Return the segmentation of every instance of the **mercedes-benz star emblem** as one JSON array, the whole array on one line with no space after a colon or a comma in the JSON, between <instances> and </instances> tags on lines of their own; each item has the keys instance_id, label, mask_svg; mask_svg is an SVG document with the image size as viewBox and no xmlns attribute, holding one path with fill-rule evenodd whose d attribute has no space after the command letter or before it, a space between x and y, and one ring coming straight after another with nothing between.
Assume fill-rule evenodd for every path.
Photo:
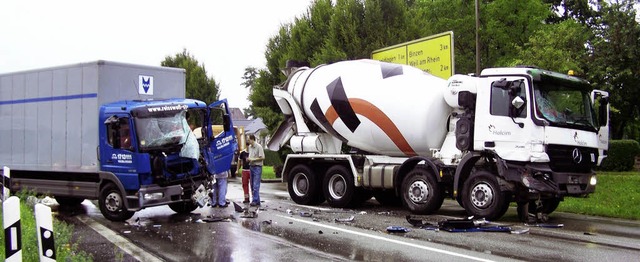
<instances>
[{"instance_id":1,"label":"mercedes-benz star emblem","mask_svg":"<svg viewBox=\"0 0 640 262\"><path fill-rule=\"evenodd\" d=\"M575 148L572 153L572 158L575 163L580 163L582 160L582 155L581 151L577 148Z\"/></svg>"}]
</instances>

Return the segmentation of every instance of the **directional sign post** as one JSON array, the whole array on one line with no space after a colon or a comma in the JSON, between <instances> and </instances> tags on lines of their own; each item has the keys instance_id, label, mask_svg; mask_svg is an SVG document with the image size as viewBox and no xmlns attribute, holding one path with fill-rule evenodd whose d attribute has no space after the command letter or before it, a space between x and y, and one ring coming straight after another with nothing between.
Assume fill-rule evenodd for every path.
<instances>
[{"instance_id":1,"label":"directional sign post","mask_svg":"<svg viewBox=\"0 0 640 262\"><path fill-rule=\"evenodd\" d=\"M449 31L441 34L434 35L408 42L377 50L372 52L372 59L387 62L409 65L423 70L426 72L444 79L448 79L455 72L454 65L453 32Z\"/></svg>"}]
</instances>

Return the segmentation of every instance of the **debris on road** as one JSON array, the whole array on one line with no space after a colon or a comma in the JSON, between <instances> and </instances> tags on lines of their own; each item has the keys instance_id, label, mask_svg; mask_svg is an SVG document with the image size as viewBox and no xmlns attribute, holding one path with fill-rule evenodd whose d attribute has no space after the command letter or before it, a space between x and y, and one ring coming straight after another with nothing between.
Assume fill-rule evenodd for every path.
<instances>
[{"instance_id":1,"label":"debris on road","mask_svg":"<svg viewBox=\"0 0 640 262\"><path fill-rule=\"evenodd\" d=\"M254 218L258 217L257 213L254 211L250 211L246 210L239 216L242 218Z\"/></svg>"},{"instance_id":2,"label":"debris on road","mask_svg":"<svg viewBox=\"0 0 640 262\"><path fill-rule=\"evenodd\" d=\"M564 227L564 224L559 224L547 223L543 223L529 224L525 223L524 225L526 226L533 227L551 228L560 228Z\"/></svg>"},{"instance_id":3,"label":"debris on road","mask_svg":"<svg viewBox=\"0 0 640 262\"><path fill-rule=\"evenodd\" d=\"M390 226L386 228L386 231L390 233L406 233L410 231L410 229L400 226Z\"/></svg>"},{"instance_id":4,"label":"debris on road","mask_svg":"<svg viewBox=\"0 0 640 262\"><path fill-rule=\"evenodd\" d=\"M236 212L240 213L245 211L247 209L234 202L233 203L235 211Z\"/></svg>"},{"instance_id":5,"label":"debris on road","mask_svg":"<svg viewBox=\"0 0 640 262\"><path fill-rule=\"evenodd\" d=\"M301 213L300 211L300 216L303 217L311 217L312 215L312 213L304 211L302 211Z\"/></svg>"},{"instance_id":6,"label":"debris on road","mask_svg":"<svg viewBox=\"0 0 640 262\"><path fill-rule=\"evenodd\" d=\"M512 234L522 234L530 232L528 228L517 227L498 225L491 223L483 218L479 219L474 219L470 217L462 219L449 219L437 222L437 223L424 222L422 219L414 218L407 214L406 218L407 222L413 226L418 228L437 231L442 230L453 233L462 232L508 232Z\"/></svg>"},{"instance_id":7,"label":"debris on road","mask_svg":"<svg viewBox=\"0 0 640 262\"><path fill-rule=\"evenodd\" d=\"M335 222L353 222L353 221L355 217L352 215L348 218L335 218Z\"/></svg>"}]
</instances>

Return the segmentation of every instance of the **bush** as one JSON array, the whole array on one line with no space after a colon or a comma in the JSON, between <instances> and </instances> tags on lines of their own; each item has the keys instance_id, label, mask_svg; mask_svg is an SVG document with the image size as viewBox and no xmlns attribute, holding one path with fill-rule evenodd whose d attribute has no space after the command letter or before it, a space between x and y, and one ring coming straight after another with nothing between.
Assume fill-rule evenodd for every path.
<instances>
[{"instance_id":1,"label":"bush","mask_svg":"<svg viewBox=\"0 0 640 262\"><path fill-rule=\"evenodd\" d=\"M640 145L637 141L633 140L611 140L609 144L608 155L603 161L601 165L600 169L606 171L630 171L633 169L635 162L635 157L640 154Z\"/></svg>"},{"instance_id":2,"label":"bush","mask_svg":"<svg viewBox=\"0 0 640 262\"><path fill-rule=\"evenodd\" d=\"M273 151L269 150L264 150L265 156L264 165L267 166L275 166L282 165L283 163L278 152Z\"/></svg>"}]
</instances>

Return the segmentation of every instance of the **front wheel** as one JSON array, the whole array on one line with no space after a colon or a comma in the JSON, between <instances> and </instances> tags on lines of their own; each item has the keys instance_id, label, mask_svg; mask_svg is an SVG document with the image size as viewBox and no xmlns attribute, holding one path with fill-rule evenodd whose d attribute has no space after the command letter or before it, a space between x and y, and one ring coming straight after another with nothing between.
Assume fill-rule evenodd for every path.
<instances>
[{"instance_id":1,"label":"front wheel","mask_svg":"<svg viewBox=\"0 0 640 262\"><path fill-rule=\"evenodd\" d=\"M103 216L109 220L114 221L123 221L128 219L132 217L135 212L129 211L126 208L124 203L125 199L116 185L110 183L103 188L100 192L100 195L98 201L99 207Z\"/></svg>"},{"instance_id":2,"label":"front wheel","mask_svg":"<svg viewBox=\"0 0 640 262\"><path fill-rule=\"evenodd\" d=\"M288 191L290 196L295 203L303 205L316 205L324 202L324 197L321 188L321 183L315 173L305 164L299 164L294 166L289 173L288 180Z\"/></svg>"},{"instance_id":3,"label":"front wheel","mask_svg":"<svg viewBox=\"0 0 640 262\"><path fill-rule=\"evenodd\" d=\"M510 200L510 193L501 191L501 190L495 175L487 171L482 170L476 172L464 183L464 187L462 199L463 205L468 214L479 218L482 217L488 220L494 220L498 219L504 215L508 209Z\"/></svg>"},{"instance_id":4,"label":"front wheel","mask_svg":"<svg viewBox=\"0 0 640 262\"><path fill-rule=\"evenodd\" d=\"M186 201L182 202L178 202L169 204L167 205L175 212L181 214L188 214L193 211L198 207L193 201Z\"/></svg>"},{"instance_id":5,"label":"front wheel","mask_svg":"<svg viewBox=\"0 0 640 262\"><path fill-rule=\"evenodd\" d=\"M403 180L401 188L402 198L403 203L412 213L419 214L430 214L438 210L442 206L444 199L444 195L442 190L437 183L434 176L425 168L420 166L413 169Z\"/></svg>"}]
</instances>

